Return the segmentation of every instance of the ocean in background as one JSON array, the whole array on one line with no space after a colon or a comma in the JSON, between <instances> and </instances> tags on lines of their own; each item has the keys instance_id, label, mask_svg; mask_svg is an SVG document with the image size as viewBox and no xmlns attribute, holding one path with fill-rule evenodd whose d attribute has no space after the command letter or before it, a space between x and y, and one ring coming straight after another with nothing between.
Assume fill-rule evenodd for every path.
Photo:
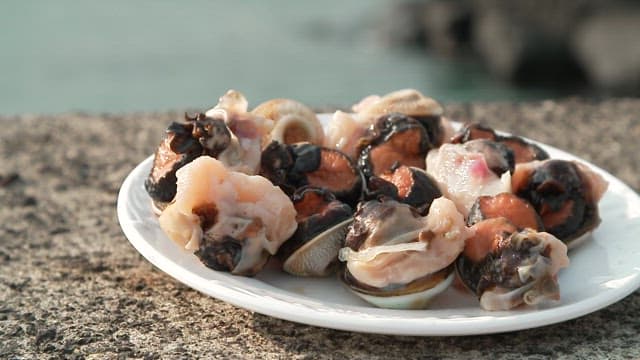
<instances>
[{"instance_id":1,"label":"ocean in background","mask_svg":"<svg viewBox=\"0 0 640 360\"><path fill-rule=\"evenodd\" d=\"M556 96L548 90L520 89L498 82L487 74L480 64L472 60L447 60L431 57L423 51L388 47L381 42L377 24L382 22L392 2L383 0L349 2L333 0L318 2L265 1L72 1L9 1L0 2L0 114L35 113L55 113L71 111L104 112L153 111L189 108L205 109L216 103L218 97L231 88L242 91L253 105L273 97L290 97L314 106L348 105L369 94L381 94L401 88L415 88L441 101L500 100L529 100Z\"/></svg>"}]
</instances>

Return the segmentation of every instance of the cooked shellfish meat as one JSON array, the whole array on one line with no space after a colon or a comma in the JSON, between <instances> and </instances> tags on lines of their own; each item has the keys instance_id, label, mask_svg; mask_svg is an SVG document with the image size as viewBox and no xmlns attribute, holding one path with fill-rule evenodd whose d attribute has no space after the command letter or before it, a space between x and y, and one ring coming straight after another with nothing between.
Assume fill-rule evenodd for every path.
<instances>
[{"instance_id":1,"label":"cooked shellfish meat","mask_svg":"<svg viewBox=\"0 0 640 360\"><path fill-rule=\"evenodd\" d=\"M202 155L217 156L230 145L231 135L223 121L207 117L201 113L191 117L185 113L185 123L174 122L167 128L165 137L156 150L152 168L148 177L145 182L145 188L153 200L156 207L162 209L174 198L176 190L176 171L196 158Z\"/></svg>"},{"instance_id":2,"label":"cooked shellfish meat","mask_svg":"<svg viewBox=\"0 0 640 360\"><path fill-rule=\"evenodd\" d=\"M217 105L205 113L207 117L223 120L231 132L231 140L229 146L216 157L230 170L242 172L249 175L257 174L259 170L261 151L270 141L270 133L274 125L272 120L247 112L248 103L245 97L241 93L234 90L229 90L226 94L221 97Z\"/></svg>"},{"instance_id":3,"label":"cooked shellfish meat","mask_svg":"<svg viewBox=\"0 0 640 360\"><path fill-rule=\"evenodd\" d=\"M434 179L423 170L418 168L405 166L403 165L390 172L375 176L370 177L367 182L366 197L368 200L377 199L385 197L410 205L417 209L423 215L427 213L433 200L442 196L442 194L438 187L437 181Z\"/></svg>"},{"instance_id":4,"label":"cooked shellfish meat","mask_svg":"<svg viewBox=\"0 0 640 360\"><path fill-rule=\"evenodd\" d=\"M507 219L511 223L521 230L527 228L533 229L537 231L544 231L544 226L540 217L532 205L524 199L519 197L512 193L501 193L494 196L481 196L477 198L469 213L467 220L467 225L471 226L483 220L502 217Z\"/></svg>"},{"instance_id":5,"label":"cooked shellfish meat","mask_svg":"<svg viewBox=\"0 0 640 360\"><path fill-rule=\"evenodd\" d=\"M426 160L426 172L432 176L438 181L440 188L444 195L454 201L457 207L466 217L472 205L479 196L486 195L493 195L505 192L511 192L511 176L508 170L501 174L497 174L492 171L485 152L471 150L463 144L443 144L440 148L432 150L428 153Z\"/></svg>"},{"instance_id":6,"label":"cooked shellfish meat","mask_svg":"<svg viewBox=\"0 0 640 360\"><path fill-rule=\"evenodd\" d=\"M338 260L338 251L343 246L348 226L352 221L353 211L348 205L336 199L332 193L325 189L306 186L297 190L291 197L297 213L296 219L298 223L297 231L280 248L278 255L283 261L283 269L290 274L301 276L327 276L335 270Z\"/></svg>"},{"instance_id":7,"label":"cooked shellfish meat","mask_svg":"<svg viewBox=\"0 0 640 360\"><path fill-rule=\"evenodd\" d=\"M325 140L325 146L338 149L353 158L357 158L361 149L360 141L370 136L369 132L380 117L393 113L400 113L416 119L425 129L429 143L438 146L449 139L453 133L453 128L449 121L442 116L442 107L434 100L425 96L416 90L412 89L406 89L393 92L381 97L373 95L365 98L353 107L354 114L336 111L328 125Z\"/></svg>"},{"instance_id":8,"label":"cooked shellfish meat","mask_svg":"<svg viewBox=\"0 0 640 360\"><path fill-rule=\"evenodd\" d=\"M473 234L464 224L464 219L450 200L441 197L433 201L427 216L421 216L413 207L392 200L384 201L370 201L360 204L346 238L346 247L340 250L339 259L346 262L345 274L342 279L357 293L363 293L377 297L403 296L431 289L449 277L452 270L451 265L463 249L465 240ZM387 306L397 307L411 307L413 304L394 304ZM386 306L384 302L377 302L374 298L373 303L380 306Z\"/></svg>"},{"instance_id":9,"label":"cooked shellfish meat","mask_svg":"<svg viewBox=\"0 0 640 360\"><path fill-rule=\"evenodd\" d=\"M377 176L393 170L401 165L411 166L424 169L425 165L424 158L428 151L435 147L430 141L425 128L415 119L401 113L390 113L379 118L368 136L362 140L360 155L358 159L358 165L366 177Z\"/></svg>"},{"instance_id":10,"label":"cooked shellfish meat","mask_svg":"<svg viewBox=\"0 0 640 360\"><path fill-rule=\"evenodd\" d=\"M194 251L205 265L214 269L227 271L239 275L254 275L264 266L270 255L275 254L279 248L294 232L297 226L295 209L289 198L277 187L261 176L250 176L243 173L228 170L220 161L208 156L202 156L177 171L177 192L174 200L162 213L159 218L160 226L169 237L178 244L188 250Z\"/></svg>"},{"instance_id":11,"label":"cooked shellfish meat","mask_svg":"<svg viewBox=\"0 0 640 360\"><path fill-rule=\"evenodd\" d=\"M500 143L506 146L513 151L515 163L524 163L537 160L544 160L549 158L549 154L537 145L529 142L518 136L512 135L506 136L498 134L491 128L485 125L478 123L469 123L459 130L452 139L452 143L465 143L474 140L481 139L492 140Z\"/></svg>"},{"instance_id":12,"label":"cooked shellfish meat","mask_svg":"<svg viewBox=\"0 0 640 360\"><path fill-rule=\"evenodd\" d=\"M557 276L560 269L568 266L567 247L551 234L530 229L519 230L505 218L492 218L477 223L473 226L474 236L468 239L464 250L456 262L456 270L463 283L479 298L481 307L487 310L508 310L523 304L534 305L550 300L559 300L560 294Z\"/></svg>"},{"instance_id":13,"label":"cooked shellfish meat","mask_svg":"<svg viewBox=\"0 0 640 360\"><path fill-rule=\"evenodd\" d=\"M339 199L350 205L355 204L360 200L362 192L362 174L349 157L337 150L318 146L308 143L300 143L291 145L278 143L274 141L264 149L261 158L261 167L260 174L270 180L273 184L281 187L286 193L291 195L297 189L306 185L327 189Z\"/></svg>"},{"instance_id":14,"label":"cooked shellfish meat","mask_svg":"<svg viewBox=\"0 0 640 360\"><path fill-rule=\"evenodd\" d=\"M586 166L578 162L562 160L546 160L546 161L518 164L512 179L512 187L515 194L529 201L540 215L546 231L557 237L571 247L576 245L586 238L588 234L598 226L600 222L598 203L605 192L608 184L601 176Z\"/></svg>"}]
</instances>

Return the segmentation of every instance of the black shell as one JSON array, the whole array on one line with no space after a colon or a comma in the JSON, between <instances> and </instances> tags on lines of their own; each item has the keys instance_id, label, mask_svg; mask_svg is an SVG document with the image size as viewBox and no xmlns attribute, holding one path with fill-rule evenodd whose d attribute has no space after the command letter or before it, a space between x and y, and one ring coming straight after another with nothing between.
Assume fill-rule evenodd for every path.
<instances>
[{"instance_id":1,"label":"black shell","mask_svg":"<svg viewBox=\"0 0 640 360\"><path fill-rule=\"evenodd\" d=\"M600 222L597 203L587 200L591 197L585 192L589 190L579 169L573 162L562 160L549 160L542 163L527 176L527 180L517 185L513 190L517 195L529 201L540 215L547 231L566 243L570 242L596 227ZM570 210L568 214L564 214L568 209ZM559 221L559 216L564 217Z\"/></svg>"},{"instance_id":2,"label":"black shell","mask_svg":"<svg viewBox=\"0 0 640 360\"><path fill-rule=\"evenodd\" d=\"M307 186L321 187L330 191L340 200L350 205L355 205L362 198L363 176L350 157L338 150L319 146L309 143L285 144L273 141L262 151L260 175L264 176L290 196L298 189ZM333 168L330 159L336 160L340 162L341 167L338 171ZM333 182L336 178L344 180L340 182Z\"/></svg>"},{"instance_id":3,"label":"black shell","mask_svg":"<svg viewBox=\"0 0 640 360\"><path fill-rule=\"evenodd\" d=\"M378 119L369 135L360 142L358 165L362 171L366 178L393 170L401 165L414 166L425 169L424 159L428 151L436 146L432 144L426 129L422 124L415 119L406 115L398 113L391 113L382 116ZM374 152L376 148L386 145L391 144L410 132L418 132L418 139L411 139L416 143L412 144L415 149L414 153L398 152L393 159L394 163L384 164L376 164L376 159L374 159ZM406 146L408 142L401 142L402 146ZM421 159L416 161L411 162L414 158Z\"/></svg>"},{"instance_id":4,"label":"black shell","mask_svg":"<svg viewBox=\"0 0 640 360\"><path fill-rule=\"evenodd\" d=\"M181 123L175 122L171 123L166 131L165 137L161 142L155 153L153 165L149 175L145 181L145 188L153 200L159 205L170 201L174 198L176 191L176 171L196 158L202 155L216 156L229 146L231 135L223 120L209 118L202 114L191 117L185 114L185 122Z\"/></svg>"},{"instance_id":5,"label":"black shell","mask_svg":"<svg viewBox=\"0 0 640 360\"><path fill-rule=\"evenodd\" d=\"M385 198L390 198L395 200L412 206L418 210L421 214L425 215L428 211L431 204L434 200L442 195L437 183L431 176L421 169L404 166L400 166L390 173L379 176L373 176L368 179L365 200L371 200ZM403 184L394 183L394 181L406 181L408 175L411 187L400 196L399 189ZM398 179L399 175L403 179Z\"/></svg>"},{"instance_id":6,"label":"black shell","mask_svg":"<svg viewBox=\"0 0 640 360\"><path fill-rule=\"evenodd\" d=\"M544 160L549 158L549 154L537 145L530 143L522 138L514 135L506 136L498 134L491 128L483 124L477 123L468 123L460 129L452 139L452 143L466 143L473 140L481 139L492 140L503 144L512 150L515 163L522 163L537 160Z\"/></svg>"}]
</instances>

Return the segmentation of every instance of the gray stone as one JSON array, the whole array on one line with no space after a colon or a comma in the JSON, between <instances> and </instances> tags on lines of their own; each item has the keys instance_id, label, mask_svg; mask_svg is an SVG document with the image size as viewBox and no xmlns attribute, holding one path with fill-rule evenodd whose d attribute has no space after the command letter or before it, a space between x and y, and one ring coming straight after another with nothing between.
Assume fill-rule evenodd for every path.
<instances>
[{"instance_id":1,"label":"gray stone","mask_svg":"<svg viewBox=\"0 0 640 360\"><path fill-rule=\"evenodd\" d=\"M597 13L584 20L576 30L572 40L572 46L580 62L587 72L591 81L601 87L607 89L629 91L640 91L640 9L635 6L628 9Z\"/></svg>"}]
</instances>

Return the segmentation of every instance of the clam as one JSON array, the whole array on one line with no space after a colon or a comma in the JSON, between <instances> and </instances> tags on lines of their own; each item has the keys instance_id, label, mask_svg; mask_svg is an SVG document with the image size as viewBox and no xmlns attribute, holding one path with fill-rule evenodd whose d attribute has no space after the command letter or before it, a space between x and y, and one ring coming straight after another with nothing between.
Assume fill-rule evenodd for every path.
<instances>
[{"instance_id":1,"label":"clam","mask_svg":"<svg viewBox=\"0 0 640 360\"><path fill-rule=\"evenodd\" d=\"M591 232L599 225L600 221L598 203L607 188L607 183L601 176L579 162L562 160L547 160L517 165L512 180L512 189L515 194L529 201L539 214L546 230L564 242L570 247L574 247L586 239Z\"/></svg>"},{"instance_id":2,"label":"clam","mask_svg":"<svg viewBox=\"0 0 640 360\"><path fill-rule=\"evenodd\" d=\"M257 106L251 113L255 114L274 121L274 126L270 134L271 139L282 143L291 144L301 142L308 142L318 145L322 145L324 141L324 131L322 126L313 110L301 103L290 99L272 99Z\"/></svg>"},{"instance_id":3,"label":"clam","mask_svg":"<svg viewBox=\"0 0 640 360\"><path fill-rule=\"evenodd\" d=\"M479 299L481 307L486 310L508 310L523 304L534 305L550 300L558 300L560 296L557 275L560 269L568 266L567 247L551 234L530 229L519 230L504 217L482 220L473 226L474 236L468 239L463 252L456 261L456 270L461 280Z\"/></svg>"},{"instance_id":4,"label":"clam","mask_svg":"<svg viewBox=\"0 0 640 360\"><path fill-rule=\"evenodd\" d=\"M425 156L429 150L435 147L431 142L425 129L417 120L406 115L398 113L391 113L380 117L376 122L371 135L362 140L358 165L366 177L377 176L390 171L401 165L411 166L424 169L425 165Z\"/></svg>"},{"instance_id":5,"label":"clam","mask_svg":"<svg viewBox=\"0 0 640 360\"><path fill-rule=\"evenodd\" d=\"M326 189L331 192L340 200L348 204L356 204L361 197L363 180L361 173L350 158L343 153L337 150L323 147L308 143L299 143L291 145L274 141L263 150L261 158L261 169L260 174L276 185L281 187L287 194L292 195L296 189L307 185Z\"/></svg>"},{"instance_id":6,"label":"clam","mask_svg":"<svg viewBox=\"0 0 640 360\"><path fill-rule=\"evenodd\" d=\"M441 192L436 181L422 169L402 165L392 171L377 176L373 176L368 179L366 193L366 199L376 199L382 197L387 197L412 206L416 208L421 214L426 214L433 200L442 196Z\"/></svg>"},{"instance_id":7,"label":"clam","mask_svg":"<svg viewBox=\"0 0 640 360\"><path fill-rule=\"evenodd\" d=\"M327 276L337 268L338 252L343 245L348 226L353 220L352 216L353 212L349 206L336 199L332 193L322 188L304 187L297 190L292 197L293 204L297 212L296 219L298 226L295 233L281 247L278 254L283 261L283 269L290 274L301 276Z\"/></svg>"},{"instance_id":8,"label":"clam","mask_svg":"<svg viewBox=\"0 0 640 360\"><path fill-rule=\"evenodd\" d=\"M465 240L472 235L464 223L464 219L450 200L441 197L433 201L427 216L422 216L411 206L392 200L381 201L373 200L359 204L345 241L345 247L339 250L339 259L346 263L341 279L356 295L379 307L398 308L424 308L434 296L443 291L451 282L454 262L463 249Z\"/></svg>"},{"instance_id":9,"label":"clam","mask_svg":"<svg viewBox=\"0 0 640 360\"><path fill-rule=\"evenodd\" d=\"M548 153L538 146L525 140L520 137L512 135L508 136L504 136L496 133L493 129L485 125L478 123L469 123L459 130L456 135L452 138L452 143L465 143L474 140L481 139L492 140L503 144L512 150L515 163L523 163L538 160L544 160L549 158Z\"/></svg>"},{"instance_id":10,"label":"clam","mask_svg":"<svg viewBox=\"0 0 640 360\"><path fill-rule=\"evenodd\" d=\"M156 208L161 211L174 197L176 193L176 171L196 158L202 155L206 155L216 157L230 145L231 135L223 121L211 118L200 113L192 117L185 113L185 122L180 123L174 122L167 128L165 137L156 150L151 171L145 182L145 188L151 197Z\"/></svg>"}]
</instances>

